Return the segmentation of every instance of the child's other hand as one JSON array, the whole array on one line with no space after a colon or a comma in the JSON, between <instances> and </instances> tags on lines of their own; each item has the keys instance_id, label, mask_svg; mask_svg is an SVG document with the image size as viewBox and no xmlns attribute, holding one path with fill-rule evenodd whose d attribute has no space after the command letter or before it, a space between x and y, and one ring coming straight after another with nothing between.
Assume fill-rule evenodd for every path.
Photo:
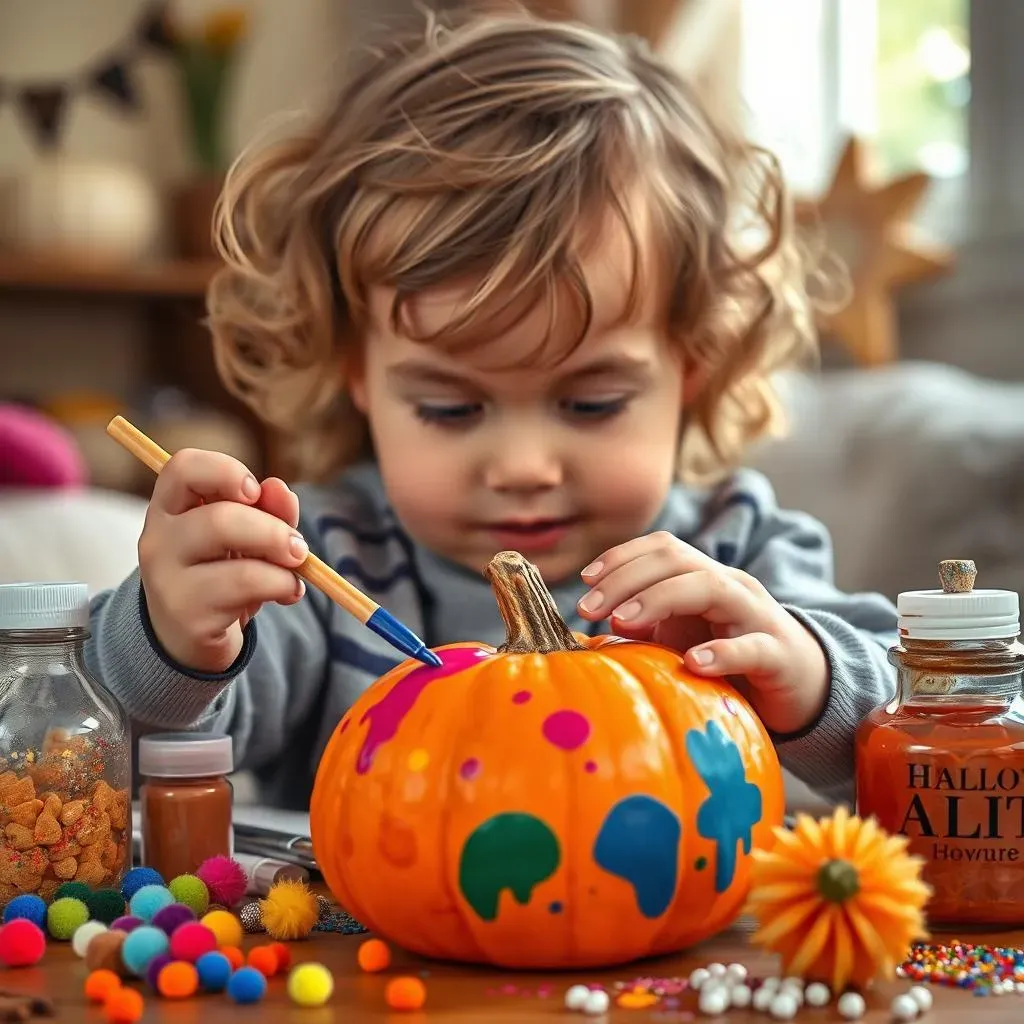
<instances>
[{"instance_id":1,"label":"child's other hand","mask_svg":"<svg viewBox=\"0 0 1024 1024\"><path fill-rule=\"evenodd\" d=\"M687 667L700 676L745 677L744 693L769 729L783 734L802 729L817 717L827 696L829 664L816 638L749 574L723 565L670 534L660 532L626 542L603 553L583 573L583 580L592 588L579 602L580 613L594 622L610 617L615 634L659 643L684 653Z\"/></svg>"},{"instance_id":2,"label":"child's other hand","mask_svg":"<svg viewBox=\"0 0 1024 1024\"><path fill-rule=\"evenodd\" d=\"M281 480L272 477L259 484L242 463L227 455L187 448L173 455L157 478L138 546L140 571L152 626L164 650L179 663L198 672L217 673L228 669L241 652L243 627L265 602L296 603L304 592L302 580L292 572L308 554L305 542L297 532L298 498Z\"/></svg>"}]
</instances>

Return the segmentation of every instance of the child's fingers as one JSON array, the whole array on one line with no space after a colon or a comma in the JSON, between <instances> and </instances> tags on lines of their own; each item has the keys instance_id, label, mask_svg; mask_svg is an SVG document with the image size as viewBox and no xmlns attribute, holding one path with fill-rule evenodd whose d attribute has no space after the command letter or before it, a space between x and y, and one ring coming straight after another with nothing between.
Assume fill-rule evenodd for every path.
<instances>
[{"instance_id":1,"label":"child's fingers","mask_svg":"<svg viewBox=\"0 0 1024 1024\"><path fill-rule=\"evenodd\" d=\"M299 503L297 495L291 491L283 480L275 477L270 477L262 481L261 488L261 493L256 507L281 520L294 528L298 526L299 514Z\"/></svg>"},{"instance_id":2,"label":"child's fingers","mask_svg":"<svg viewBox=\"0 0 1024 1024\"><path fill-rule=\"evenodd\" d=\"M713 640L688 650L685 654L685 662L688 668L700 675L713 676L739 675L747 677L770 676L781 674L785 667L784 648L775 636L762 632L751 632L734 638Z\"/></svg>"},{"instance_id":3,"label":"child's fingers","mask_svg":"<svg viewBox=\"0 0 1024 1024\"><path fill-rule=\"evenodd\" d=\"M660 531L632 539L605 551L580 573L587 584L593 586L603 582L610 574L630 562L644 556L653 554L657 556L666 570L662 577L673 571L679 573L696 569L709 569L720 565L712 558L666 531Z\"/></svg>"},{"instance_id":4,"label":"child's fingers","mask_svg":"<svg viewBox=\"0 0 1024 1024\"><path fill-rule=\"evenodd\" d=\"M158 476L154 487L151 504L161 511L173 515L180 514L205 502L234 501L252 505L259 499L261 491L259 483L243 463L225 454L196 449L184 449L174 454Z\"/></svg>"},{"instance_id":5,"label":"child's fingers","mask_svg":"<svg viewBox=\"0 0 1024 1024\"><path fill-rule=\"evenodd\" d=\"M261 558L289 568L298 567L308 552L305 542L286 522L261 510L229 501L221 501L195 508L180 516L176 523L180 558L184 564L191 565L225 559L229 553L246 558Z\"/></svg>"},{"instance_id":6,"label":"child's fingers","mask_svg":"<svg viewBox=\"0 0 1024 1024\"><path fill-rule=\"evenodd\" d=\"M732 576L714 571L694 571L684 575L671 577L626 597L624 601L610 609L614 627L618 631L620 622L633 629L640 624L661 622L671 617L698 616L710 622L729 624L742 630L757 617L753 594Z\"/></svg>"},{"instance_id":7,"label":"child's fingers","mask_svg":"<svg viewBox=\"0 0 1024 1024\"><path fill-rule=\"evenodd\" d=\"M262 560L240 557L225 562L207 563L189 569L193 609L205 607L234 619L268 602L292 604L301 598L305 588L302 580L286 569Z\"/></svg>"}]
</instances>

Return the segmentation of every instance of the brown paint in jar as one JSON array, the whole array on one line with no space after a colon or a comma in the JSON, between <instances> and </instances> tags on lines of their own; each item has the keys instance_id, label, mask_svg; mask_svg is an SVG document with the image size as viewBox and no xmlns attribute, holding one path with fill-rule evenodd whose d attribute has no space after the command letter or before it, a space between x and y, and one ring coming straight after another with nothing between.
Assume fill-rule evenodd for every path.
<instances>
[{"instance_id":1,"label":"brown paint in jar","mask_svg":"<svg viewBox=\"0 0 1024 1024\"><path fill-rule=\"evenodd\" d=\"M155 869L168 881L181 874L194 873L204 860L217 855L231 856L233 852L233 830L232 817L233 789L227 776L234 770L231 736L201 733L165 733L142 737L139 742L140 800L142 840L142 863Z\"/></svg>"}]
</instances>

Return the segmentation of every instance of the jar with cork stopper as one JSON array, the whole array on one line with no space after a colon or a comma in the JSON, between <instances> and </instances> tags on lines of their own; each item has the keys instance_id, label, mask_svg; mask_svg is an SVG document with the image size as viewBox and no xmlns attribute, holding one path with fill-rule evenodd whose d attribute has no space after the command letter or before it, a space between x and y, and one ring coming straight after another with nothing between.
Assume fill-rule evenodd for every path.
<instances>
[{"instance_id":1,"label":"jar with cork stopper","mask_svg":"<svg viewBox=\"0 0 1024 1024\"><path fill-rule=\"evenodd\" d=\"M875 818L886 831L909 839L908 851L923 858L922 878L934 889L928 907L929 925L1024 925L1024 649L1020 642L1019 597L1011 591L976 589L977 569L971 560L943 560L939 566L940 589L904 592L897 599L899 642L889 652L889 661L896 667L898 687L895 699L866 716L856 734L856 798L858 815Z\"/></svg>"}]
</instances>

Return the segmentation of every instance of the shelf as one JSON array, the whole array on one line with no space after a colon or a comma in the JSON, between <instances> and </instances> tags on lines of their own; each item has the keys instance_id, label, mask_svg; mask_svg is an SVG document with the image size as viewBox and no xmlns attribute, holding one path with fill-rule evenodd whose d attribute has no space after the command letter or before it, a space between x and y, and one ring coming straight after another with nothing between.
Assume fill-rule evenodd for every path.
<instances>
[{"instance_id":1,"label":"shelf","mask_svg":"<svg viewBox=\"0 0 1024 1024\"><path fill-rule=\"evenodd\" d=\"M55 292L109 296L124 296L178 298L202 298L218 265L217 261L186 261L180 260L130 266L95 263L66 259L55 259L0 251L0 292Z\"/></svg>"}]
</instances>

